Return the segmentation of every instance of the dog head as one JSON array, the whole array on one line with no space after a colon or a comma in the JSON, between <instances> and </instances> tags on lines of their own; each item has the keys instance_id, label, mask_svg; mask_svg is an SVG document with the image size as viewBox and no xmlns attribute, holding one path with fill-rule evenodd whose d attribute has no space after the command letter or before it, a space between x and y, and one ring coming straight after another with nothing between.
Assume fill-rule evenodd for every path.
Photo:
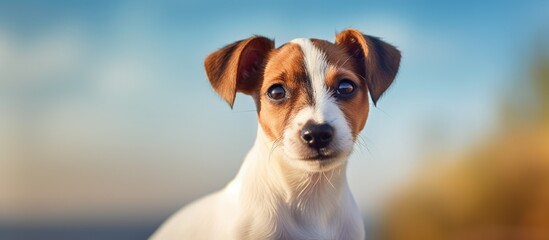
<instances>
[{"instance_id":1,"label":"dog head","mask_svg":"<svg viewBox=\"0 0 549 240\"><path fill-rule=\"evenodd\" d=\"M232 107L237 91L251 96L255 99L260 126L268 139L278 145L276 154L282 154L291 166L311 172L326 171L344 162L352 151L354 142L366 123L369 110L368 92L374 104L392 83L398 70L400 61L400 52L394 47L374 37L364 35L355 29L348 29L337 34L335 44L327 41L315 39L295 39L275 49L273 41L264 37L256 36L233 43L209 55L204 62L208 78L215 91Z\"/></svg>"}]
</instances>

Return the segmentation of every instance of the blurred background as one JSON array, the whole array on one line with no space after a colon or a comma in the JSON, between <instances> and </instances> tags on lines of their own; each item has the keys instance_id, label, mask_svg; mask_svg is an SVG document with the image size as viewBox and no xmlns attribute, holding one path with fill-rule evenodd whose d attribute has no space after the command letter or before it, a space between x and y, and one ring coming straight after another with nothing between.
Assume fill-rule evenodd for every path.
<instances>
[{"instance_id":1,"label":"blurred background","mask_svg":"<svg viewBox=\"0 0 549 240\"><path fill-rule=\"evenodd\" d=\"M210 88L203 69L203 60L207 54L231 42L257 34L274 38L277 46L297 37L313 37L333 41L336 33L350 26L398 46L403 55L399 76L371 113L360 143L356 147L348 167L349 183L363 213L369 239L549 239L549 1L413 1L308 2L280 1L262 3L255 1L216 2L211 1L0 1L0 239L145 239L171 214L190 201L221 188L235 175L255 136L257 125L253 102L248 96L238 95L233 111Z\"/></svg>"}]
</instances>

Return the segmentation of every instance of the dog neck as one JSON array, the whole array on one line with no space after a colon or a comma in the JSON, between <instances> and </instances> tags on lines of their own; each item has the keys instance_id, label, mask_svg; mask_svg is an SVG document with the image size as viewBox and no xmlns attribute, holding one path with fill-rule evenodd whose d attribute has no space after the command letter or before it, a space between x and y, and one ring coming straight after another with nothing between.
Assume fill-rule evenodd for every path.
<instances>
[{"instance_id":1,"label":"dog neck","mask_svg":"<svg viewBox=\"0 0 549 240\"><path fill-rule=\"evenodd\" d=\"M275 230L285 229L289 232L295 232L290 228L300 228L298 232L309 231L307 232L329 231L329 226L340 219L340 214L346 213L341 208L347 207L351 197L346 178L346 163L324 172L308 172L290 167L282 152L277 150L279 142L269 140L259 126L256 142L246 158L236 178L231 185L235 185L239 191L239 198L242 204L254 210L251 217L257 222L263 217L263 226L271 224Z\"/></svg>"}]
</instances>

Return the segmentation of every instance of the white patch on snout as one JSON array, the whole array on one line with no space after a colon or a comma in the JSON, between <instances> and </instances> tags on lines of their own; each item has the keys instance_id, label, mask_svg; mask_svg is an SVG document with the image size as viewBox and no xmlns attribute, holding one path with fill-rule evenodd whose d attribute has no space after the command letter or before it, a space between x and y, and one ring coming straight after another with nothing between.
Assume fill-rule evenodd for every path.
<instances>
[{"instance_id":1,"label":"white patch on snout","mask_svg":"<svg viewBox=\"0 0 549 240\"><path fill-rule=\"evenodd\" d=\"M291 158L305 158L317 153L306 146L301 140L300 132L305 123L311 120L319 124L326 123L330 125L334 128L335 136L328 148L332 149L339 153L338 158L346 159L352 150L353 142L351 130L346 120L344 115L326 84L326 76L329 66L326 59L325 53L313 45L310 39L305 39L301 38L290 41L297 44L301 47L304 57L304 63L306 71L311 83L313 98L313 104L300 110L290 122L285 131L284 138L285 154ZM331 162L340 162L338 161L328 161Z\"/></svg>"}]
</instances>

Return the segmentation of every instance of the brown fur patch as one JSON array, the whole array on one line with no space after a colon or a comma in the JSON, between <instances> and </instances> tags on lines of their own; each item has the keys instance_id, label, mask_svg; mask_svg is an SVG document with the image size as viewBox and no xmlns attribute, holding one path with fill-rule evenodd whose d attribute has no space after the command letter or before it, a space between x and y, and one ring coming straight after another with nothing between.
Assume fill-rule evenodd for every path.
<instances>
[{"instance_id":1,"label":"brown fur patch","mask_svg":"<svg viewBox=\"0 0 549 240\"><path fill-rule=\"evenodd\" d=\"M366 84L362 81L360 79L355 73L344 68L331 66L328 70L326 77L326 82L330 84L330 88L335 90L342 79L347 79L353 81L356 85L357 89L354 91L357 91L353 97L349 99L338 99L337 103L344 114L352 132L353 139L355 139L364 127L368 116L369 108L368 90Z\"/></svg>"},{"instance_id":2,"label":"brown fur patch","mask_svg":"<svg viewBox=\"0 0 549 240\"><path fill-rule=\"evenodd\" d=\"M364 127L368 116L369 107L368 90L367 84L361 76L357 72L358 70L356 61L345 49L337 45L335 45L327 41L312 39L313 44L318 48L325 53L329 68L326 75L326 84L331 91L336 91L340 81L346 79L353 81L357 87L355 95L352 98L344 100L338 100L338 105L343 112L348 123L352 131L353 138L356 139L357 136Z\"/></svg>"},{"instance_id":3,"label":"brown fur patch","mask_svg":"<svg viewBox=\"0 0 549 240\"><path fill-rule=\"evenodd\" d=\"M357 73L361 75L366 81L374 104L388 88L395 78L399 68L401 55L399 51L393 46L373 36L364 35L356 29L347 29L336 35L336 46L339 46L347 51L357 63Z\"/></svg>"},{"instance_id":4,"label":"brown fur patch","mask_svg":"<svg viewBox=\"0 0 549 240\"><path fill-rule=\"evenodd\" d=\"M268 137L272 140L276 140L282 136L287 125L296 113L305 106L310 103L310 98L307 93L307 77L303 62L303 54L298 45L292 43L288 43L272 52L265 69L263 81L256 96L257 102L259 123ZM274 102L268 98L266 94L269 88L275 84L282 84L286 91L287 100L279 102Z\"/></svg>"},{"instance_id":5,"label":"brown fur patch","mask_svg":"<svg viewBox=\"0 0 549 240\"><path fill-rule=\"evenodd\" d=\"M282 136L290 120L305 106L312 105L311 86L305 69L303 52L298 44L289 43L271 52L264 73L263 82L255 95L258 112L258 116L260 124L267 136L272 140L276 140ZM367 83L357 72L357 63L345 49L327 41L312 39L314 45L325 53L329 68L325 77L326 84L331 91L336 91L339 83L342 79L348 79L354 82L357 88L355 96L346 100L338 100L338 104L344 115L352 131L352 135L355 140L365 124L368 116L369 104ZM275 84L282 84L285 88L288 100L276 103L269 99L266 94L269 88Z\"/></svg>"}]
</instances>

